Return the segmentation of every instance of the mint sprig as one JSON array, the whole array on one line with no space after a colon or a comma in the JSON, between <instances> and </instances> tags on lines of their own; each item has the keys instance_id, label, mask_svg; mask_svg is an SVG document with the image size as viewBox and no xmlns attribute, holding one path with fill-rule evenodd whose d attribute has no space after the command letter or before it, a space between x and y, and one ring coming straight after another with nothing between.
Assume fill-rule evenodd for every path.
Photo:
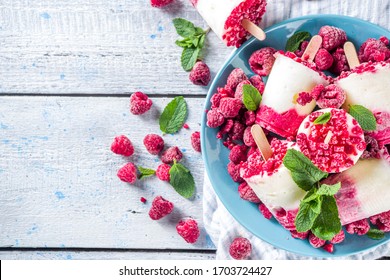
<instances>
[{"instance_id":1,"label":"mint sprig","mask_svg":"<svg viewBox=\"0 0 390 280\"><path fill-rule=\"evenodd\" d=\"M308 40L311 36L312 35L308 32L304 31L299 31L295 33L287 40L286 45L285 47L286 51L294 52L299 49L300 45L303 41Z\"/></svg>"},{"instance_id":2,"label":"mint sprig","mask_svg":"<svg viewBox=\"0 0 390 280\"><path fill-rule=\"evenodd\" d=\"M208 31L202 29L202 28L194 26L194 24L182 18L176 18L172 21L177 32L183 39L175 41L177 46L184 48L181 57L181 65L185 71L190 71L193 67L198 59L200 58L201 52L204 46L205 39Z\"/></svg>"},{"instance_id":3,"label":"mint sprig","mask_svg":"<svg viewBox=\"0 0 390 280\"><path fill-rule=\"evenodd\" d=\"M256 111L262 99L262 97L258 90L253 86L248 84L244 84L242 90L243 90L243 94L242 99L243 99L243 103L248 110L251 111Z\"/></svg>"},{"instance_id":4,"label":"mint sprig","mask_svg":"<svg viewBox=\"0 0 390 280\"><path fill-rule=\"evenodd\" d=\"M172 167L171 167L169 172L170 176L170 183L176 191L178 193L185 198L188 198L192 197L195 191L195 184L194 179L192 175L188 169L183 165L175 162Z\"/></svg>"},{"instance_id":5,"label":"mint sprig","mask_svg":"<svg viewBox=\"0 0 390 280\"><path fill-rule=\"evenodd\" d=\"M327 113L324 113L318 117L314 120L313 124L326 124L331 118L331 113L329 112L325 112Z\"/></svg>"},{"instance_id":6,"label":"mint sprig","mask_svg":"<svg viewBox=\"0 0 390 280\"><path fill-rule=\"evenodd\" d=\"M139 172L138 179L140 179L140 180L151 176L155 174L156 172L155 170L151 169L138 166L138 168L137 166Z\"/></svg>"},{"instance_id":7,"label":"mint sprig","mask_svg":"<svg viewBox=\"0 0 390 280\"><path fill-rule=\"evenodd\" d=\"M187 104L183 96L177 96L172 101L167 104L162 113L159 120L160 130L164 133L175 133L182 127L185 122L188 113Z\"/></svg>"},{"instance_id":8,"label":"mint sprig","mask_svg":"<svg viewBox=\"0 0 390 280\"><path fill-rule=\"evenodd\" d=\"M353 117L354 117L359 124L363 130L370 131L372 131L376 129L376 119L372 112L368 109L361 105L350 105L349 107L349 111L348 113Z\"/></svg>"}]
</instances>

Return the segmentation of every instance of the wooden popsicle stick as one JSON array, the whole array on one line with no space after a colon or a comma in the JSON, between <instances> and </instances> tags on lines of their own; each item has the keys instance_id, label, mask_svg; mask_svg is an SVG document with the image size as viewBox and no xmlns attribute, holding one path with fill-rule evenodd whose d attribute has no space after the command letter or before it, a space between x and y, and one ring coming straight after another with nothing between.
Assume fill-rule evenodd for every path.
<instances>
[{"instance_id":1,"label":"wooden popsicle stick","mask_svg":"<svg viewBox=\"0 0 390 280\"><path fill-rule=\"evenodd\" d=\"M353 43L348 41L348 42L345 43L343 48L349 65L350 69L352 69L361 64L360 63L354 44L353 46Z\"/></svg>"},{"instance_id":2,"label":"wooden popsicle stick","mask_svg":"<svg viewBox=\"0 0 390 280\"><path fill-rule=\"evenodd\" d=\"M314 35L311 39L309 43L302 56L302 59L311 62L313 61L318 51L322 44L322 37L318 35Z\"/></svg>"},{"instance_id":3,"label":"wooden popsicle stick","mask_svg":"<svg viewBox=\"0 0 390 280\"><path fill-rule=\"evenodd\" d=\"M254 124L251 128L251 133L265 161L266 161L271 157L273 153L270 145L263 130L258 124Z\"/></svg>"},{"instance_id":4,"label":"wooden popsicle stick","mask_svg":"<svg viewBox=\"0 0 390 280\"><path fill-rule=\"evenodd\" d=\"M266 35L264 31L254 23L247 19L243 19L241 23L244 29L246 30L255 37L259 40L262 41L266 39Z\"/></svg>"}]
</instances>

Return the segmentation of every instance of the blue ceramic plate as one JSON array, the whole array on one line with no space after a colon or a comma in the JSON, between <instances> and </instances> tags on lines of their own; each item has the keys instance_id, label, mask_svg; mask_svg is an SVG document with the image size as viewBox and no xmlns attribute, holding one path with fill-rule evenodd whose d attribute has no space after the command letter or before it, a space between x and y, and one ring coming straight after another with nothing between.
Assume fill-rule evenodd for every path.
<instances>
[{"instance_id":1,"label":"blue ceramic plate","mask_svg":"<svg viewBox=\"0 0 390 280\"><path fill-rule=\"evenodd\" d=\"M275 219L267 220L260 213L256 205L241 199L237 190L238 184L231 179L227 171L228 157L228 149L223 146L222 141L216 139L217 130L206 127L206 113L202 119L202 130L201 137L203 158L205 162L206 170L216 193L225 206L235 219L256 236L276 247L301 255L319 257L339 257L358 253L373 248L390 240L390 234L386 234L385 238L381 240L372 240L365 236L359 236L346 234L345 242L336 245L333 254L329 254L325 250L313 248L307 241L292 238L289 232L277 223ZM279 50L284 49L287 39L296 31L308 31L313 35L318 33L319 29L324 25L331 25L341 28L346 31L349 40L353 42L357 48L368 38L378 38L382 36L390 37L390 32L378 26L359 19L334 15L317 15L302 17L288 20L275 25L266 30L267 39L261 42L252 38L232 53L230 57L224 64L212 83L206 99L205 110L211 107L210 98L217 91L217 87L223 87L230 72L235 68L242 68L248 76L253 75L248 64L248 59L253 52L261 47L270 46Z\"/></svg>"}]
</instances>

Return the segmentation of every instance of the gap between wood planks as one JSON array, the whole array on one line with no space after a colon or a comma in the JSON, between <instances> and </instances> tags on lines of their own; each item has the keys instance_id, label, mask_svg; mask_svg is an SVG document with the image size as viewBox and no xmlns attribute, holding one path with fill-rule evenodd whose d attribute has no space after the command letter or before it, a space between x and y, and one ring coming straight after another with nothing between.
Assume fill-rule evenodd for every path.
<instances>
[{"instance_id":1,"label":"gap between wood planks","mask_svg":"<svg viewBox=\"0 0 390 280\"><path fill-rule=\"evenodd\" d=\"M37 93L19 93L21 94L13 93L0 93L0 97L4 96L21 97L106 97L104 98L111 97L131 97L129 96L133 93L128 93L106 94L101 94L99 93L91 94L75 93L57 94L41 93L43 94ZM149 98L173 98L178 96L182 96L185 98L190 98L194 99L199 98L206 98L207 94L198 94L200 95L192 94L184 94L186 95L180 94L147 94Z\"/></svg>"}]
</instances>

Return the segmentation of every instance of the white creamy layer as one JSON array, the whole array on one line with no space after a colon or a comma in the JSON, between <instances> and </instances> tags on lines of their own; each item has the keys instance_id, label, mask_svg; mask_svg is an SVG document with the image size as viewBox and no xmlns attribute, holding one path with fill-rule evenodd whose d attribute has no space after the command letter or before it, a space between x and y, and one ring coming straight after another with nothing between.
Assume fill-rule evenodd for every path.
<instances>
[{"instance_id":1,"label":"white creamy layer","mask_svg":"<svg viewBox=\"0 0 390 280\"><path fill-rule=\"evenodd\" d=\"M300 92L309 92L318 84L322 84L326 85L329 83L315 71L281 54L276 54L276 59L271 72L268 78L264 92L261 104L273 108L277 113L282 113L294 108L296 109L299 115L305 116L312 112L316 104L314 100L304 106L297 104L295 100Z\"/></svg>"}]
</instances>

